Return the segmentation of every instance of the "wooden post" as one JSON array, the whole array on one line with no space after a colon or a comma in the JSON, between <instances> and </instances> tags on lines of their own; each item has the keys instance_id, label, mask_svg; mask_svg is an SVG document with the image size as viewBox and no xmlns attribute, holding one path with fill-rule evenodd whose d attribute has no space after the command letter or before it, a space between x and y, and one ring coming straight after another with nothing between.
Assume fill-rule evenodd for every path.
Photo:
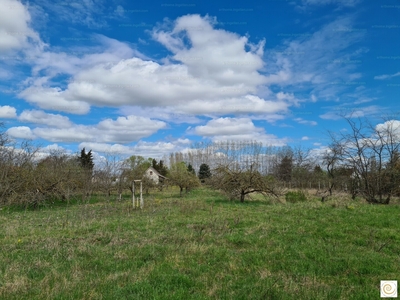
<instances>
[{"instance_id":1,"label":"wooden post","mask_svg":"<svg viewBox=\"0 0 400 300\"><path fill-rule=\"evenodd\" d=\"M135 209L135 181L132 181L132 199L133 209Z\"/></svg>"},{"instance_id":2,"label":"wooden post","mask_svg":"<svg viewBox=\"0 0 400 300\"><path fill-rule=\"evenodd\" d=\"M144 205L142 194L142 181L140 181L140 208L143 209Z\"/></svg>"},{"instance_id":3,"label":"wooden post","mask_svg":"<svg viewBox=\"0 0 400 300\"><path fill-rule=\"evenodd\" d=\"M140 206L141 210L143 208L144 204L143 198L142 195L142 181L140 180L134 180L132 183L132 187L133 193L132 200L134 209ZM137 198L137 202L136 204L135 197L135 182L140 182L140 198Z\"/></svg>"}]
</instances>

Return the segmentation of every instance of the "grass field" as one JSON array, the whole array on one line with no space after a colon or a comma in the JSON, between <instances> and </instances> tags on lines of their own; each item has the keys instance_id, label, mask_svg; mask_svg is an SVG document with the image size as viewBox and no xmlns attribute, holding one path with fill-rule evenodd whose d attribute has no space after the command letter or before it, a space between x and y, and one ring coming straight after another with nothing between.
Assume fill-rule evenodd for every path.
<instances>
[{"instance_id":1,"label":"grass field","mask_svg":"<svg viewBox=\"0 0 400 300\"><path fill-rule=\"evenodd\" d=\"M301 203L278 203L259 198L242 203L228 200L215 191L197 189L180 199L178 189L144 196L146 208L134 211L128 197L122 201L95 201L89 204L54 205L33 211L2 207L0 213L0 299L380 299L380 280L400 280L400 205L368 205L362 202L339 199L322 203L316 199Z\"/></svg>"}]
</instances>

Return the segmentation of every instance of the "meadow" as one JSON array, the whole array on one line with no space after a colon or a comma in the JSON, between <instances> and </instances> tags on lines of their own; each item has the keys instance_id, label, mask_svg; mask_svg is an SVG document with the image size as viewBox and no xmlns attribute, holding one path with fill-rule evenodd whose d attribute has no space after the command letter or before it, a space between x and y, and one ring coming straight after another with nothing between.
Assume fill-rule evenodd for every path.
<instances>
[{"instance_id":1,"label":"meadow","mask_svg":"<svg viewBox=\"0 0 400 300\"><path fill-rule=\"evenodd\" d=\"M243 203L229 200L218 192L204 188L197 188L181 198L176 188L144 195L145 209L133 209L129 194L121 200L104 201L100 196L91 198L90 203L56 203L34 210L24 210L13 207L0 207L0 299L380 299L380 280L400 280L400 204L395 201L389 205L370 205L359 199L337 197L323 203L310 193L306 202L290 203L257 197Z\"/></svg>"}]
</instances>

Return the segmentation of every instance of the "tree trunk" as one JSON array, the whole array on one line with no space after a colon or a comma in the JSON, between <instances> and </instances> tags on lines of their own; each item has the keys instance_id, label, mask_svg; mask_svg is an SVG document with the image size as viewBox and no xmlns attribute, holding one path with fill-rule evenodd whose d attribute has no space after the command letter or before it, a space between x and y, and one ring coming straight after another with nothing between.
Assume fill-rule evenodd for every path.
<instances>
[{"instance_id":1,"label":"tree trunk","mask_svg":"<svg viewBox=\"0 0 400 300\"><path fill-rule=\"evenodd\" d=\"M243 203L245 199L245 194L243 190L241 193L240 201Z\"/></svg>"},{"instance_id":2,"label":"tree trunk","mask_svg":"<svg viewBox=\"0 0 400 300\"><path fill-rule=\"evenodd\" d=\"M180 197L182 197L183 187L180 187Z\"/></svg>"}]
</instances>

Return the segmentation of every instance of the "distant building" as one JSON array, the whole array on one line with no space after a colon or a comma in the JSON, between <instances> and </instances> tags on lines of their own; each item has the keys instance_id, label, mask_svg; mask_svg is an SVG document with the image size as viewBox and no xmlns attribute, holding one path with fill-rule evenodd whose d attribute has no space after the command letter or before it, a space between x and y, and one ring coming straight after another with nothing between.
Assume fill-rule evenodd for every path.
<instances>
[{"instance_id":1,"label":"distant building","mask_svg":"<svg viewBox=\"0 0 400 300\"><path fill-rule=\"evenodd\" d=\"M145 176L151 179L157 184L164 182L165 179L167 179L166 177L160 174L157 170L152 167L149 167L145 172L144 176Z\"/></svg>"}]
</instances>

